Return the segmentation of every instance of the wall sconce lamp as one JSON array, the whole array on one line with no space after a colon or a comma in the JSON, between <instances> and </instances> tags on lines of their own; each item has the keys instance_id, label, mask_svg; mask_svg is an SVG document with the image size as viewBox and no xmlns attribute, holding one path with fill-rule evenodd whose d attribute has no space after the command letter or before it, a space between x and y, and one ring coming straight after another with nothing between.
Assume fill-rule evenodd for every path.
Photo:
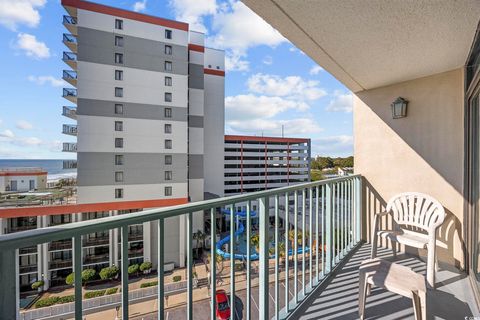
<instances>
[{"instance_id":1,"label":"wall sconce lamp","mask_svg":"<svg viewBox=\"0 0 480 320\"><path fill-rule=\"evenodd\" d=\"M402 98L403 97L398 97L391 105L392 111L392 115L393 119L395 119L402 118L407 116L407 109L408 101Z\"/></svg>"}]
</instances>

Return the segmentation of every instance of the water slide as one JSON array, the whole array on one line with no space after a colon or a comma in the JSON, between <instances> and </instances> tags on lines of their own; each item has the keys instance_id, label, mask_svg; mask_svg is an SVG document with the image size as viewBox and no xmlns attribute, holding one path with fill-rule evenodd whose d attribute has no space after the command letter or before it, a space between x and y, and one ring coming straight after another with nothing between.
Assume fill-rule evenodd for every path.
<instances>
[{"instance_id":1,"label":"water slide","mask_svg":"<svg viewBox=\"0 0 480 320\"><path fill-rule=\"evenodd\" d=\"M232 254L225 252L222 248L224 244L230 243L230 234L224 238L220 239L216 244L216 253L221 256L225 259L230 259ZM238 220L238 227L234 234L237 237L245 232L245 228L242 222ZM239 260L246 260L248 255L244 254L234 254L234 259ZM243 218L247 215L245 211L241 211L239 212L235 212L235 217L238 216ZM259 258L258 252L250 255L250 260L258 260ZM222 209L222 214L230 216L230 210ZM254 210L250 212L252 218L257 216L257 214ZM303 248L298 248L297 253L303 253ZM288 253L289 256L293 254L293 250L291 248ZM309 249L306 245L305 252L309 252ZM270 258L274 258L273 254ZM246 240L249 241L249 239Z\"/></svg>"}]
</instances>

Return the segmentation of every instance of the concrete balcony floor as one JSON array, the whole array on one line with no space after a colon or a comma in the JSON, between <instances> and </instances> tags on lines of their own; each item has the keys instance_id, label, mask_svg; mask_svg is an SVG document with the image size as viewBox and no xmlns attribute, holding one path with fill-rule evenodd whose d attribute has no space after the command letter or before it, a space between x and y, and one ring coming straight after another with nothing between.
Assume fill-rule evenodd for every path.
<instances>
[{"instance_id":1,"label":"concrete balcony floor","mask_svg":"<svg viewBox=\"0 0 480 320\"><path fill-rule=\"evenodd\" d=\"M370 258L370 245L363 244L346 262L336 273L329 283L312 294L299 309L295 314L294 319L340 319L344 320L353 319L359 319L358 312L358 271L361 261ZM440 264L440 268L436 279L437 289L427 291L427 309L428 319L463 319L470 316L480 316L467 275L454 268ZM373 288L371 295L367 297L365 319L414 319L413 309L411 300L378 288ZM394 261L391 249L380 248L378 257L410 267L415 271L424 275L426 274L426 263L415 256L399 253Z\"/></svg>"}]
</instances>

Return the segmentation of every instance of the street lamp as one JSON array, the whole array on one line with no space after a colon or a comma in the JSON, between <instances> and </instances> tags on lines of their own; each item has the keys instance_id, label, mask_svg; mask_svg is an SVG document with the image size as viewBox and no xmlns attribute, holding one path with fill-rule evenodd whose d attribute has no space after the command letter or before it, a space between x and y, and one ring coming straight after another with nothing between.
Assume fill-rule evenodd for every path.
<instances>
[{"instance_id":1,"label":"street lamp","mask_svg":"<svg viewBox=\"0 0 480 320\"><path fill-rule=\"evenodd\" d=\"M402 118L407 116L407 109L408 101L401 97L398 97L391 105L392 111L392 115L393 119L395 119Z\"/></svg>"}]
</instances>

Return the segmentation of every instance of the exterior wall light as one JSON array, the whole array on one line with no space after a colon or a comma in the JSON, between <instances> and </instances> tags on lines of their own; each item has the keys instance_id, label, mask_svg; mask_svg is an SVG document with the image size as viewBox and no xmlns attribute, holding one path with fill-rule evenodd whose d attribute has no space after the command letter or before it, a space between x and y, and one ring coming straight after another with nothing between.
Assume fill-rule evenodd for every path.
<instances>
[{"instance_id":1,"label":"exterior wall light","mask_svg":"<svg viewBox=\"0 0 480 320\"><path fill-rule=\"evenodd\" d=\"M392 111L392 115L393 119L395 119L402 118L407 116L407 109L408 101L402 98L403 97L398 97L391 105Z\"/></svg>"}]
</instances>

